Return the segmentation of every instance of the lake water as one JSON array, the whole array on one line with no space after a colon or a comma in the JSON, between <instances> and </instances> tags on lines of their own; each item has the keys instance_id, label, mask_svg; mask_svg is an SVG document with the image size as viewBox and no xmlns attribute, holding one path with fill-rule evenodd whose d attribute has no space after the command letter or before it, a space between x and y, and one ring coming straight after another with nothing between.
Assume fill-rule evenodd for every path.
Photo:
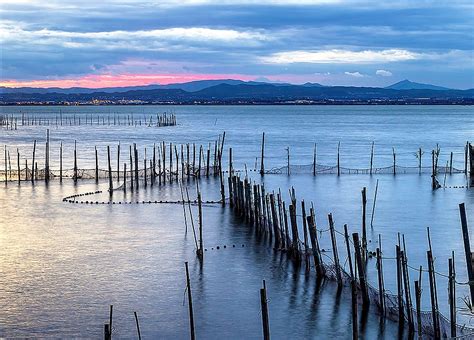
<instances>
[{"instance_id":1,"label":"lake water","mask_svg":"<svg viewBox=\"0 0 474 340\"><path fill-rule=\"evenodd\" d=\"M182 205L78 205L61 202L64 196L107 188L106 182L80 181L75 187L70 179L59 182L0 186L0 204L2 217L0 221L0 306L0 337L100 337L108 317L108 305L114 304L114 337L125 338L135 337L134 311L138 311L143 338L187 338L189 333L185 288L184 261L189 261L198 339L262 338L259 293L263 278L267 281L272 338L351 338L350 290L344 289L340 295L334 282L327 282L321 287L316 286L314 273L307 275L232 214L229 208L213 205L204 206L204 243L207 250L202 268L195 256L194 238L191 233L185 234ZM49 126L51 137L51 168L59 166L59 143L64 142L64 168L71 168L74 140L78 141L78 164L80 168L94 168L96 145L104 170L106 146L122 143L123 159L127 159L129 143L137 143L141 153L159 142L210 144L226 131L224 167L227 167L227 147L233 147L234 167L253 169L259 161L262 131L266 134L266 168L286 166L288 146L291 164L312 164L314 142L317 146L318 164L336 165L337 145L340 141L341 165L350 168L369 167L371 144L375 143L374 167L390 166L393 161L392 146L395 150L397 164L416 167L418 163L415 153L421 147L424 152L423 165L431 165L430 152L438 142L441 149L440 164L445 164L452 151L454 168L464 169L464 144L474 136L473 107L451 106L179 106L0 107L0 114L32 113L54 120L58 114L97 117L134 115L135 120L166 111L177 114L178 126L161 128L141 126ZM398 232L405 234L409 262L413 267L426 266L426 227L430 227L436 270L441 273L447 273L447 258L456 251L457 281L467 282L458 207L462 201L466 204L469 221L474 221L474 191L465 189L465 174L446 175L446 188L432 192L430 174L326 175L313 176L306 174L256 176L250 172L255 180L264 182L268 191L281 189L288 202L288 188L295 186L298 199L314 202L320 229L327 229L327 214L332 212L338 231L346 222L352 232L361 232L361 189L367 186L370 209L377 179L379 186L373 228L369 229L369 250L377 248L377 236L382 233L386 290L396 292L394 251ZM31 159L33 140L38 142L37 159L43 163L46 126L20 126L17 131L0 128L0 145L6 145L16 167L16 148L20 151L22 161ZM180 190L176 184L114 196L115 201L180 199ZM391 339L398 334L398 325L389 321L381 328L378 315L371 310L362 332L365 338ZM218 182L213 178L200 180L204 200L219 199ZM447 279L440 275L437 279L440 310L448 317ZM423 309L429 310L428 275L423 276ZM457 285L458 307L463 308L462 298L468 295L467 285ZM375 260L368 262L370 282L376 285ZM330 236L325 232L321 236L322 248L330 249ZM470 316L458 315L460 323L472 324ZM191 180L189 191L195 197L195 183ZM107 195L96 195L93 199L108 200ZM0 169L5 167L1 156ZM412 280L418 275L411 271Z\"/></svg>"}]
</instances>

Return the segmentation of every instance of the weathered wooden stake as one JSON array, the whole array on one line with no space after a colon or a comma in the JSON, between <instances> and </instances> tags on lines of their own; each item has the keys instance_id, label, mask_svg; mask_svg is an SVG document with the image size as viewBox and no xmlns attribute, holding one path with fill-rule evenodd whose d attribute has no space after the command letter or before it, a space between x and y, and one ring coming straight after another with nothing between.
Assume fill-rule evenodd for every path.
<instances>
[{"instance_id":1,"label":"weathered wooden stake","mask_svg":"<svg viewBox=\"0 0 474 340\"><path fill-rule=\"evenodd\" d=\"M316 225L313 207L310 210L310 216L307 217L307 219L312 247L313 259L314 257L315 268L319 279L322 279L325 275L325 270L321 256L319 245L317 237Z\"/></svg>"},{"instance_id":2,"label":"weathered wooden stake","mask_svg":"<svg viewBox=\"0 0 474 340\"><path fill-rule=\"evenodd\" d=\"M202 208L202 204L201 193L198 188L197 199L198 197L198 210L199 214L198 218L199 222L199 248L197 254L200 258L202 261L204 252L203 243L203 227Z\"/></svg>"},{"instance_id":3,"label":"weathered wooden stake","mask_svg":"<svg viewBox=\"0 0 474 340\"><path fill-rule=\"evenodd\" d=\"M314 146L313 157L313 176L316 176L317 159L317 145L315 142Z\"/></svg>"},{"instance_id":4,"label":"weathered wooden stake","mask_svg":"<svg viewBox=\"0 0 474 340\"><path fill-rule=\"evenodd\" d=\"M261 159L260 174L263 176L265 172L264 162L264 158L265 142L265 134L263 131L262 137L261 154Z\"/></svg>"},{"instance_id":5,"label":"weathered wooden stake","mask_svg":"<svg viewBox=\"0 0 474 340\"><path fill-rule=\"evenodd\" d=\"M36 179L35 175L35 171L34 170L36 162L35 163L36 145L36 140L34 140L33 152L32 161L32 167L33 169L32 176L31 180L33 184L35 180ZM5 178L6 180L7 170L7 161L6 154L7 156L6 146L5 148Z\"/></svg>"},{"instance_id":6,"label":"weathered wooden stake","mask_svg":"<svg viewBox=\"0 0 474 340\"><path fill-rule=\"evenodd\" d=\"M194 318L193 312L192 297L190 279L189 275L188 262L185 262L186 277L186 281L188 298L189 319L190 323L190 336L191 340L195 340Z\"/></svg>"},{"instance_id":7,"label":"weathered wooden stake","mask_svg":"<svg viewBox=\"0 0 474 340\"><path fill-rule=\"evenodd\" d=\"M20 155L18 147L17 150L17 170L18 174L17 172L18 178L18 185L20 185L21 178L20 163Z\"/></svg>"},{"instance_id":8,"label":"weathered wooden stake","mask_svg":"<svg viewBox=\"0 0 474 340\"><path fill-rule=\"evenodd\" d=\"M419 278L418 280L414 282L415 286L415 295L416 309L417 325L418 339L422 339L422 329L421 308L421 296L422 292L421 287L422 271L422 267L420 266L419 274Z\"/></svg>"},{"instance_id":9,"label":"weathered wooden stake","mask_svg":"<svg viewBox=\"0 0 474 340\"><path fill-rule=\"evenodd\" d=\"M372 175L373 166L374 150L374 142L372 142L371 152L370 163L370 175Z\"/></svg>"},{"instance_id":10,"label":"weathered wooden stake","mask_svg":"<svg viewBox=\"0 0 474 340\"><path fill-rule=\"evenodd\" d=\"M366 275L365 266L363 262L362 253L358 233L352 233L353 238L356 260L357 267L357 271L359 275L359 279L360 287L362 292L363 304L364 309L368 308L370 302L369 299L367 281Z\"/></svg>"},{"instance_id":11,"label":"weathered wooden stake","mask_svg":"<svg viewBox=\"0 0 474 340\"><path fill-rule=\"evenodd\" d=\"M109 183L109 194L112 195L113 191L112 173L111 161L110 152L110 146L107 146L108 163L108 167Z\"/></svg>"},{"instance_id":12,"label":"weathered wooden stake","mask_svg":"<svg viewBox=\"0 0 474 340\"><path fill-rule=\"evenodd\" d=\"M77 159L77 142L75 139L74 144L74 168L73 173L74 171L73 178L75 185L77 182L78 176Z\"/></svg>"},{"instance_id":13,"label":"weathered wooden stake","mask_svg":"<svg viewBox=\"0 0 474 340\"><path fill-rule=\"evenodd\" d=\"M266 295L266 287L265 280L263 280L263 288L260 289L261 312L262 314L262 323L264 340L270 340L270 331L269 322L268 307L268 303Z\"/></svg>"},{"instance_id":14,"label":"weathered wooden stake","mask_svg":"<svg viewBox=\"0 0 474 340\"><path fill-rule=\"evenodd\" d=\"M136 324L137 329L138 339L141 340L141 335L139 323L138 318L136 310L134 313Z\"/></svg>"},{"instance_id":15,"label":"weathered wooden stake","mask_svg":"<svg viewBox=\"0 0 474 340\"><path fill-rule=\"evenodd\" d=\"M328 218L330 233L333 251L333 259L335 266L337 282L339 287L342 287L343 283L342 281L342 277L340 267L339 258L338 254L336 237L333 218L331 212L329 215L328 213Z\"/></svg>"},{"instance_id":16,"label":"weathered wooden stake","mask_svg":"<svg viewBox=\"0 0 474 340\"><path fill-rule=\"evenodd\" d=\"M119 141L117 148L117 181L119 184L120 180L120 143Z\"/></svg>"},{"instance_id":17,"label":"weathered wooden stake","mask_svg":"<svg viewBox=\"0 0 474 340\"><path fill-rule=\"evenodd\" d=\"M110 305L109 320L109 340L112 340L113 324L113 305Z\"/></svg>"},{"instance_id":18,"label":"weathered wooden stake","mask_svg":"<svg viewBox=\"0 0 474 340\"><path fill-rule=\"evenodd\" d=\"M363 187L361 194L362 194L362 256L364 261L367 261L368 257L367 255L368 251L367 246L367 239L366 218L366 212L367 200L366 187Z\"/></svg>"},{"instance_id":19,"label":"weathered wooden stake","mask_svg":"<svg viewBox=\"0 0 474 340\"><path fill-rule=\"evenodd\" d=\"M340 176L340 142L338 142L337 153L337 175Z\"/></svg>"},{"instance_id":20,"label":"weathered wooden stake","mask_svg":"<svg viewBox=\"0 0 474 340\"><path fill-rule=\"evenodd\" d=\"M396 155L394 147L392 147L393 159L393 175L396 175Z\"/></svg>"},{"instance_id":21,"label":"weathered wooden stake","mask_svg":"<svg viewBox=\"0 0 474 340\"><path fill-rule=\"evenodd\" d=\"M459 204L461 224L463 236L465 254L469 284L471 299L471 304L474 304L474 271L472 259L472 254L471 250L467 218L466 216L465 203Z\"/></svg>"},{"instance_id":22,"label":"weathered wooden stake","mask_svg":"<svg viewBox=\"0 0 474 340\"><path fill-rule=\"evenodd\" d=\"M404 316L404 312L403 289L402 266L402 257L400 247L400 245L396 245L396 262L397 284L397 292L398 314L398 322L401 327L403 325L405 320Z\"/></svg>"},{"instance_id":23,"label":"weathered wooden stake","mask_svg":"<svg viewBox=\"0 0 474 340\"><path fill-rule=\"evenodd\" d=\"M61 141L60 146L60 183L62 183L63 177L63 145Z\"/></svg>"},{"instance_id":24,"label":"weathered wooden stake","mask_svg":"<svg viewBox=\"0 0 474 340\"><path fill-rule=\"evenodd\" d=\"M454 254L453 250L452 257L448 260L449 274L449 281L448 286L449 296L450 318L450 329L452 338L456 338L456 302L455 283L456 285L455 278L455 273Z\"/></svg>"},{"instance_id":25,"label":"weathered wooden stake","mask_svg":"<svg viewBox=\"0 0 474 340\"><path fill-rule=\"evenodd\" d=\"M99 172L98 157L98 153L96 145L95 147L95 179L96 185L99 181Z\"/></svg>"}]
</instances>

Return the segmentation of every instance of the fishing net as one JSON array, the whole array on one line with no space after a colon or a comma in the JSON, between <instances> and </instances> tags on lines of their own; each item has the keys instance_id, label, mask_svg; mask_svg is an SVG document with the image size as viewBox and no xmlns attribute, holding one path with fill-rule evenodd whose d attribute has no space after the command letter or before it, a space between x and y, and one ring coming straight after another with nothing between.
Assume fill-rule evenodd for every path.
<instances>
[{"instance_id":1,"label":"fishing net","mask_svg":"<svg viewBox=\"0 0 474 340\"><path fill-rule=\"evenodd\" d=\"M420 167L414 166L401 166L401 165L373 168L355 168L341 167L317 164L315 167L312 163L305 165L290 165L288 172L288 166L276 167L265 171L266 174L339 174L396 174L409 174L426 173L431 174L433 170L431 166L424 166ZM448 167L450 166L437 166L437 174L452 173L464 173L464 170Z\"/></svg>"}]
</instances>

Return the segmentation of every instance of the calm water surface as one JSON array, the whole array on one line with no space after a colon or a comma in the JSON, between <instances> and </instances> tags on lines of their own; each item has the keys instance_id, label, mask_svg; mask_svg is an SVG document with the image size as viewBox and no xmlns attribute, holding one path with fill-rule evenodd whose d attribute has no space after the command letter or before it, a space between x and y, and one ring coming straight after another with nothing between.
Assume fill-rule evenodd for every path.
<instances>
[{"instance_id":1,"label":"calm water surface","mask_svg":"<svg viewBox=\"0 0 474 340\"><path fill-rule=\"evenodd\" d=\"M188 338L189 331L185 293L184 261L189 261L198 338L261 339L259 292L262 279L267 280L271 333L274 338L351 338L350 292L346 288L339 292L332 281L317 287L313 274L307 275L233 215L228 208L213 204L204 207L204 243L207 250L203 266L196 260L192 232L185 233L183 211L181 205L75 205L61 202L64 196L98 189L95 183L84 181L75 186L68 179L61 185L54 181L47 187L44 183L0 186L0 269L0 337L46 336L99 338L108 319L108 305L114 304L114 335L119 338L135 337L134 311L138 312L143 338ZM177 115L179 126L163 128L139 126L51 127L52 155L58 155L59 141L64 142L66 155L71 152L74 140L78 140L79 168L94 168L93 146L97 144L103 161L106 145L137 143L142 149L163 141L178 143L194 142L206 145L226 130L226 145L233 147L235 168L253 168L260 152L261 132L266 131L267 168L286 165L286 147L290 147L292 164L311 164L314 143L318 144L318 163L335 165L337 143L341 142L341 163L349 167L368 168L371 143L375 142L375 166L391 166L393 146L400 164L415 166L419 163L413 153L420 147L427 151L424 162L429 165L429 150L440 143L442 164L453 151L455 167L464 168L464 142L473 139L474 121L471 107L397 107L359 106L355 107L193 106L162 107L141 106L137 107L0 107L0 114L30 112L54 118L60 109L63 114L126 115L134 113L135 117L173 110ZM352 232L360 232L362 187L367 186L371 209L376 180L379 186L373 229L369 229L370 250L377 248L377 235L382 233L386 289L396 292L394 252L398 232L405 234L409 263L415 267L426 266L426 227L430 227L437 271L447 273L447 257L455 250L458 282L466 281L458 208L460 202L466 202L469 221L474 221L474 191L453 187L465 185L464 174L447 175L448 188L431 192L429 174L411 175L320 175L268 175L254 180L264 181L267 190L281 190L288 201L287 189L294 185L298 198L314 202L320 229L327 229L327 213L333 213L338 230L346 222ZM21 127L16 131L0 130L0 144L15 154L18 147L23 158L31 159L32 140L38 140L38 159L42 160L46 127ZM398 334L397 325L389 321L381 328L378 316L372 311L361 325L365 339L391 339ZM179 187L175 185L126 194L116 193L113 200L180 199ZM218 185L213 178L200 183L205 200L219 199ZM447 315L447 278L438 276L439 307ZM330 262L330 235L322 232L320 241L329 254L324 260ZM424 275L423 308L429 310L428 278ZM370 260L368 266L371 283L376 284L375 261ZM461 299L469 293L461 284L458 288L458 307L463 307ZM189 182L190 194L195 197L195 183ZM52 167L59 165L59 156L52 156ZM72 157L65 157L65 167L72 167ZM341 238L341 261L346 259ZM460 316L461 322L470 323L470 317ZM108 200L108 196L98 195L93 199ZM99 183L99 189L106 189L106 183ZM418 275L410 271L412 280Z\"/></svg>"}]
</instances>

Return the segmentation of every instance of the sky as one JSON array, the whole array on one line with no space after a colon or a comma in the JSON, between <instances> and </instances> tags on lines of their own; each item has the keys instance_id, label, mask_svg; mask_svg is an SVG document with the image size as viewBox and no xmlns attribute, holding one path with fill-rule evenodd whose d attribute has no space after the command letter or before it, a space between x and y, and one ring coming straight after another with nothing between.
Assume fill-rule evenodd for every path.
<instances>
[{"instance_id":1,"label":"sky","mask_svg":"<svg viewBox=\"0 0 474 340\"><path fill-rule=\"evenodd\" d=\"M17 87L109 87L175 83L207 79L235 79L295 83L316 82L325 85L386 86L404 79L461 89L474 88L474 2L459 0L399 0L388 1L354 0L160 0L83 0L79 1L57 0L1 0L0 5L0 86Z\"/></svg>"}]
</instances>

